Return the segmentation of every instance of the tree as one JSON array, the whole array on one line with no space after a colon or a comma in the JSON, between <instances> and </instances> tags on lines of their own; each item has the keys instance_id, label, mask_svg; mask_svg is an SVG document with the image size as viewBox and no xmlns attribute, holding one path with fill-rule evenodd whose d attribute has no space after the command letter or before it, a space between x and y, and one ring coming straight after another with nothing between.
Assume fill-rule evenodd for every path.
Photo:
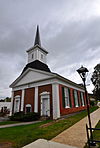
<instances>
[{"instance_id":1,"label":"tree","mask_svg":"<svg viewBox=\"0 0 100 148\"><path fill-rule=\"evenodd\" d=\"M98 64L94 67L94 71L92 75L91 80L94 86L93 94L95 95L97 100L100 100L100 63Z\"/></svg>"},{"instance_id":2,"label":"tree","mask_svg":"<svg viewBox=\"0 0 100 148\"><path fill-rule=\"evenodd\" d=\"M6 102L11 102L11 98L7 97L4 99Z\"/></svg>"}]
</instances>

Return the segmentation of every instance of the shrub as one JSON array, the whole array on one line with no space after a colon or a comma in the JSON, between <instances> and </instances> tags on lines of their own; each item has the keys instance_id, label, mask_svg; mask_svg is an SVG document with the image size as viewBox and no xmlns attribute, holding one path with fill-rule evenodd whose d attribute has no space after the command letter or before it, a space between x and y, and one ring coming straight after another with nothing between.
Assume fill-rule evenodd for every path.
<instances>
[{"instance_id":1,"label":"shrub","mask_svg":"<svg viewBox=\"0 0 100 148\"><path fill-rule=\"evenodd\" d=\"M5 117L6 115L6 113L2 112L0 112L0 117Z\"/></svg>"},{"instance_id":2,"label":"shrub","mask_svg":"<svg viewBox=\"0 0 100 148\"><path fill-rule=\"evenodd\" d=\"M94 101L90 101L90 105L93 106L95 105L95 102Z\"/></svg>"},{"instance_id":3,"label":"shrub","mask_svg":"<svg viewBox=\"0 0 100 148\"><path fill-rule=\"evenodd\" d=\"M23 113L25 112L20 112L16 113L10 117L10 120L15 121L21 121L25 122L38 120L40 116L39 117L39 113L35 113L33 112L25 114Z\"/></svg>"}]
</instances>

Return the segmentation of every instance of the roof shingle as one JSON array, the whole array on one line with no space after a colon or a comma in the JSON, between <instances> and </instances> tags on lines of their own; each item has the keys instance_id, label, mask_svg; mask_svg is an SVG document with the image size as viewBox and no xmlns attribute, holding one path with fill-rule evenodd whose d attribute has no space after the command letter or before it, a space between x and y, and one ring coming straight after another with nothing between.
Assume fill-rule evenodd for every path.
<instances>
[{"instance_id":1,"label":"roof shingle","mask_svg":"<svg viewBox=\"0 0 100 148\"><path fill-rule=\"evenodd\" d=\"M32 62L27 64L24 68L22 72L23 73L24 72L29 68L31 68L44 71L49 72L51 72L47 65L43 63L38 60L36 60Z\"/></svg>"}]
</instances>

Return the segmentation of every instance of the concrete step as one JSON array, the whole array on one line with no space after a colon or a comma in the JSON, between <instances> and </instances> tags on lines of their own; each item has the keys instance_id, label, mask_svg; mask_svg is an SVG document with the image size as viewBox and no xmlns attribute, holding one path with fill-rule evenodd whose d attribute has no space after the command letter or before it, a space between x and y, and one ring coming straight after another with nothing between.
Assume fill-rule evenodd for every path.
<instances>
[{"instance_id":1,"label":"concrete step","mask_svg":"<svg viewBox=\"0 0 100 148\"><path fill-rule=\"evenodd\" d=\"M23 147L24 148L76 148L78 147L74 147L72 146L66 145L59 143L51 141L48 141L44 139L39 139L34 142Z\"/></svg>"}]
</instances>

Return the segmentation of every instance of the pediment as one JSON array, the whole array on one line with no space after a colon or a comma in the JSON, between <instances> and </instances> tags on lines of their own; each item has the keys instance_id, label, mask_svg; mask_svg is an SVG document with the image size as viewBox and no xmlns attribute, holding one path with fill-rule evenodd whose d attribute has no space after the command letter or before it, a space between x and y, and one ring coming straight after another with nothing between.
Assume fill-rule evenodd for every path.
<instances>
[{"instance_id":1,"label":"pediment","mask_svg":"<svg viewBox=\"0 0 100 148\"><path fill-rule=\"evenodd\" d=\"M33 83L37 81L48 79L55 76L54 75L54 74L51 73L38 70L36 70L29 68L30 69L26 69L28 70L24 72L26 73L24 73L17 78L10 86L11 87L19 86L22 85L30 83L34 82Z\"/></svg>"}]
</instances>

